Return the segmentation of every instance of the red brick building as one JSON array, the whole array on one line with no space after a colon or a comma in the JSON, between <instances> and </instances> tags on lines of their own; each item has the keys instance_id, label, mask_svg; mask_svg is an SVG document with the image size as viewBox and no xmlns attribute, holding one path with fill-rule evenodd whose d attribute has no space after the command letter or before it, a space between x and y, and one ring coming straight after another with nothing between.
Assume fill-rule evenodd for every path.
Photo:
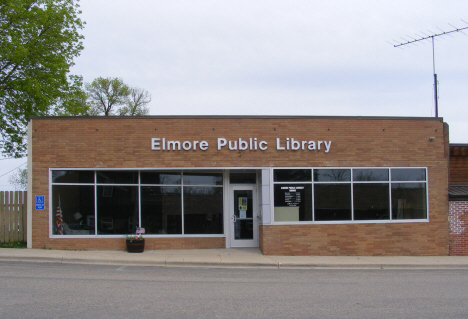
<instances>
[{"instance_id":1,"label":"red brick building","mask_svg":"<svg viewBox=\"0 0 468 319\"><path fill-rule=\"evenodd\" d=\"M450 144L449 196L449 214L450 236L450 255L468 255L468 232L466 228L468 225L467 221L468 217L468 144Z\"/></svg>"},{"instance_id":2,"label":"red brick building","mask_svg":"<svg viewBox=\"0 0 468 319\"><path fill-rule=\"evenodd\" d=\"M449 161L448 126L439 118L229 116L181 116L177 117L78 117L31 118L29 124L29 200L38 205L29 205L29 246L35 248L70 249L101 249L124 250L124 234L135 233L136 226L145 228L146 249L259 247L264 254L309 255L449 255L448 192L448 167Z\"/></svg>"}]
</instances>

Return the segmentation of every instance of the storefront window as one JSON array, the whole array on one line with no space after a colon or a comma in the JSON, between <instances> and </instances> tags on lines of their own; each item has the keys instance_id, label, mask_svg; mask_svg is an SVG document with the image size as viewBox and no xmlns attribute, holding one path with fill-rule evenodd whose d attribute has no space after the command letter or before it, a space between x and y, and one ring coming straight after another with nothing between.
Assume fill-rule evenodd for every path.
<instances>
[{"instance_id":1,"label":"storefront window","mask_svg":"<svg viewBox=\"0 0 468 319\"><path fill-rule=\"evenodd\" d=\"M423 219L427 218L426 199L426 188L424 183L394 183L392 186L392 219Z\"/></svg>"},{"instance_id":2,"label":"storefront window","mask_svg":"<svg viewBox=\"0 0 468 319\"><path fill-rule=\"evenodd\" d=\"M389 183L363 183L361 184L353 184L353 191L354 217L355 220L386 220L390 219L389 192Z\"/></svg>"},{"instance_id":3,"label":"storefront window","mask_svg":"<svg viewBox=\"0 0 468 319\"><path fill-rule=\"evenodd\" d=\"M183 184L186 185L221 185L223 184L223 180L222 175L221 173L184 173L183 176Z\"/></svg>"},{"instance_id":4,"label":"storefront window","mask_svg":"<svg viewBox=\"0 0 468 319\"><path fill-rule=\"evenodd\" d=\"M139 201L138 186L130 186L97 186L97 234L101 235L124 234L134 234L137 226L138 226L139 217Z\"/></svg>"},{"instance_id":5,"label":"storefront window","mask_svg":"<svg viewBox=\"0 0 468 319\"><path fill-rule=\"evenodd\" d=\"M223 174L216 172L151 171L111 171L51 170L51 179L52 205L56 205L51 211L52 235L117 235L134 234L137 227L145 228L146 235L220 234L224 234L223 219ZM56 218L59 222L59 228L55 227ZM97 176L96 182L93 176Z\"/></svg>"},{"instance_id":6,"label":"storefront window","mask_svg":"<svg viewBox=\"0 0 468 319\"><path fill-rule=\"evenodd\" d=\"M316 184L314 187L314 212L316 221L342 221L351 220L351 184Z\"/></svg>"},{"instance_id":7,"label":"storefront window","mask_svg":"<svg viewBox=\"0 0 468 319\"><path fill-rule=\"evenodd\" d=\"M223 234L223 188L219 187L193 187L189 186L184 188L184 234Z\"/></svg>"},{"instance_id":8,"label":"storefront window","mask_svg":"<svg viewBox=\"0 0 468 319\"><path fill-rule=\"evenodd\" d=\"M176 185L180 185L181 183L181 173L179 172L141 172L141 184L153 184Z\"/></svg>"},{"instance_id":9,"label":"storefront window","mask_svg":"<svg viewBox=\"0 0 468 319\"><path fill-rule=\"evenodd\" d=\"M274 181L277 182L304 182L311 181L311 170L309 169L275 169L274 172Z\"/></svg>"},{"instance_id":10,"label":"storefront window","mask_svg":"<svg viewBox=\"0 0 468 319\"><path fill-rule=\"evenodd\" d=\"M52 212L52 234L57 235L95 235L95 229L94 186L78 185L54 185L52 188L52 200L51 204Z\"/></svg>"},{"instance_id":11,"label":"storefront window","mask_svg":"<svg viewBox=\"0 0 468 319\"><path fill-rule=\"evenodd\" d=\"M427 220L427 192L426 169L422 168L312 168L308 169L275 169L273 174L274 178L274 222L298 222L365 221L418 220ZM313 172L313 182L306 179Z\"/></svg>"},{"instance_id":12,"label":"storefront window","mask_svg":"<svg viewBox=\"0 0 468 319\"><path fill-rule=\"evenodd\" d=\"M351 170L349 169L314 169L314 181L317 182L339 181L350 181L351 179Z\"/></svg>"},{"instance_id":13,"label":"storefront window","mask_svg":"<svg viewBox=\"0 0 468 319\"><path fill-rule=\"evenodd\" d=\"M97 174L97 183L114 184L137 184L138 182L138 173L136 172L120 171L98 171Z\"/></svg>"},{"instance_id":14,"label":"storefront window","mask_svg":"<svg viewBox=\"0 0 468 319\"><path fill-rule=\"evenodd\" d=\"M274 187L274 217L275 221L312 221L312 199L311 184L276 184Z\"/></svg>"},{"instance_id":15,"label":"storefront window","mask_svg":"<svg viewBox=\"0 0 468 319\"><path fill-rule=\"evenodd\" d=\"M387 169L353 169L353 181L388 181L389 179L389 170Z\"/></svg>"},{"instance_id":16,"label":"storefront window","mask_svg":"<svg viewBox=\"0 0 468 319\"><path fill-rule=\"evenodd\" d=\"M182 234L182 219L181 196L181 187L142 186L141 189L141 216L142 226L145 230L146 234Z\"/></svg>"},{"instance_id":17,"label":"storefront window","mask_svg":"<svg viewBox=\"0 0 468 319\"><path fill-rule=\"evenodd\" d=\"M426 179L426 173L425 169L404 168L402 169L391 169L391 176L392 176L391 180L394 181L425 181Z\"/></svg>"},{"instance_id":18,"label":"storefront window","mask_svg":"<svg viewBox=\"0 0 468 319\"><path fill-rule=\"evenodd\" d=\"M94 183L94 172L92 171L84 171L62 170L55 170L57 171L52 171L52 182L55 183Z\"/></svg>"}]
</instances>

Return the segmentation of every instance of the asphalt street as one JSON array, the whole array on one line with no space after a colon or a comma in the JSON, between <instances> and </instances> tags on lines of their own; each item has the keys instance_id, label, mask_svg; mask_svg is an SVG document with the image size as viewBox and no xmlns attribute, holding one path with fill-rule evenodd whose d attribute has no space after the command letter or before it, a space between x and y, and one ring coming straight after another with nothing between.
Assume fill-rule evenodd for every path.
<instances>
[{"instance_id":1,"label":"asphalt street","mask_svg":"<svg viewBox=\"0 0 468 319\"><path fill-rule=\"evenodd\" d=\"M139 266L39 263L0 261L0 311L2 318L156 318L468 318L468 271L461 269L258 269L246 268L242 269L183 267L143 267Z\"/></svg>"}]
</instances>

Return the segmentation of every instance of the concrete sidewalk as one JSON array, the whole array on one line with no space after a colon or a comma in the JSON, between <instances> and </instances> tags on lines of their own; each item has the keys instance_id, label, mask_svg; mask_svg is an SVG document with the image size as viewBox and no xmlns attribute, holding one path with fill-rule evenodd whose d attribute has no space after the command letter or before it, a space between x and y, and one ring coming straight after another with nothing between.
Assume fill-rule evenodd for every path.
<instances>
[{"instance_id":1,"label":"concrete sidewalk","mask_svg":"<svg viewBox=\"0 0 468 319\"><path fill-rule=\"evenodd\" d=\"M468 256L433 256L423 257L401 256L271 256L263 255L258 248L205 249L183 250L147 250L142 253L129 253L125 251L81 251L34 249L22 249L0 248L0 261L48 262L53 263L92 264L115 265L151 266L158 267L200 267L223 268L296 268L315 269L319 268L382 269L410 268L419 269L468 269Z\"/></svg>"}]
</instances>

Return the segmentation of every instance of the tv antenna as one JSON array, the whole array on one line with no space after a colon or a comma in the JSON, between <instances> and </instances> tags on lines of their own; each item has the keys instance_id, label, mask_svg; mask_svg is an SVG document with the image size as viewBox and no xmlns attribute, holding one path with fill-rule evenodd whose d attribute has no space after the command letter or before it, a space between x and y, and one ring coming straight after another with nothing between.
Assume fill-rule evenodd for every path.
<instances>
[{"instance_id":1,"label":"tv antenna","mask_svg":"<svg viewBox=\"0 0 468 319\"><path fill-rule=\"evenodd\" d=\"M449 23L449 25L455 29L446 32L437 27L442 33L435 33L429 30L428 29L429 34L422 32L423 36L415 33L417 35L417 39L407 35L410 40L401 37L404 41L404 42L393 40L396 44L388 42L395 47L399 47L407 45L412 44L416 45L417 42L430 41L432 42L433 63L434 93L435 117L438 117L438 100L437 75L435 72L435 60L434 41L436 37L442 37L446 35L452 36L451 33L460 32L466 35L462 30L468 29L468 27L458 28ZM468 22L461 20L466 24L468 24Z\"/></svg>"}]
</instances>

